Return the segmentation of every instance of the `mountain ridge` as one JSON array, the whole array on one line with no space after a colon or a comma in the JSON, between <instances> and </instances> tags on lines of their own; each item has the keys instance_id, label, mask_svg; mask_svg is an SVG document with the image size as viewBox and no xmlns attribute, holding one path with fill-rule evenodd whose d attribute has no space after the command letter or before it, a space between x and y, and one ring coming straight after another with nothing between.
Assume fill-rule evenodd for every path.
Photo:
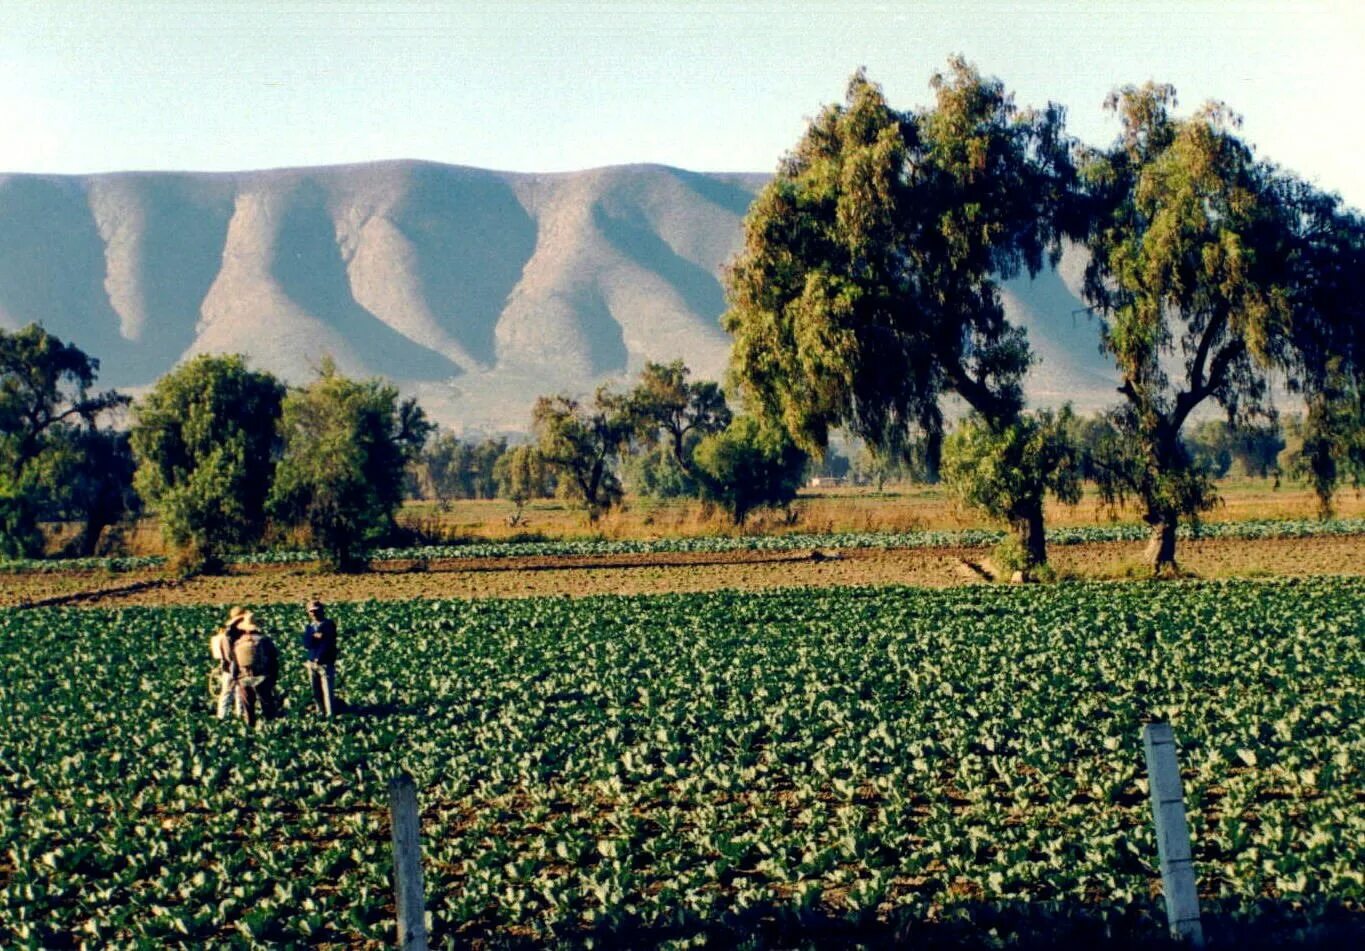
<instances>
[{"instance_id":1,"label":"mountain ridge","mask_svg":"<svg viewBox=\"0 0 1365 951\"><path fill-rule=\"evenodd\" d=\"M718 321L724 309L723 269L741 247L743 214L769 176L751 173L699 173L664 165L609 166L577 172L505 172L405 159L392 161L237 172L123 172L65 176L13 173L0 175L0 326L10 329L35 321L102 360L100 383L139 392L180 361L200 353L237 352L293 384L310 379L325 353L348 375L384 375L418 398L433 418L459 432L525 430L534 397L552 391L583 393L638 372L646 360L684 359L700 378L722 379L730 345ZM1005 283L1006 312L1026 326L1043 363L1030 375L1029 394L1044 404L1070 399L1084 408L1112 401L1112 374L1098 353L1094 323L1072 324L1061 312L1081 309L1065 260L1061 269Z\"/></svg>"}]
</instances>

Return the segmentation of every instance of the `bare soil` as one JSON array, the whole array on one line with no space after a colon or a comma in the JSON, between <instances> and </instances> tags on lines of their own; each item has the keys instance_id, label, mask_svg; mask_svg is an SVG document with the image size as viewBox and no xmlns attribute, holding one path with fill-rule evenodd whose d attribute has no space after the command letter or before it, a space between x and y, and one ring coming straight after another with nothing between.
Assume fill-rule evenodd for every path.
<instances>
[{"instance_id":1,"label":"bare soil","mask_svg":"<svg viewBox=\"0 0 1365 951\"><path fill-rule=\"evenodd\" d=\"M179 581L154 571L124 573L84 572L0 575L0 607L59 603L96 606L199 604L219 605L294 602L316 597L325 601L396 600L419 598L478 598L691 592L724 589L757 590L782 587L898 584L937 587L989 583L988 549L947 547L934 549L695 553L436 560L426 563L390 562L362 575L337 575L309 566L243 566L226 575ZM1342 574L1365 575L1365 536L1296 539L1182 541L1178 554L1183 570L1197 577L1262 577ZM1101 543L1050 547L1051 563L1061 578L1107 579L1143 577L1141 543Z\"/></svg>"}]
</instances>

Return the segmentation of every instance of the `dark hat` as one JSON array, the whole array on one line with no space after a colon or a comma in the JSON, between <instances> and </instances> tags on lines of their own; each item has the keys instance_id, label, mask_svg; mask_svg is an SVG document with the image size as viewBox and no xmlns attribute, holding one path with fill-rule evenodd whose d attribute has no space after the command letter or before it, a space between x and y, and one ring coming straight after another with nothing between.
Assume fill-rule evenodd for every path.
<instances>
[{"instance_id":1,"label":"dark hat","mask_svg":"<svg viewBox=\"0 0 1365 951\"><path fill-rule=\"evenodd\" d=\"M307 602L306 607L306 611L309 613L321 613L324 609L323 603L318 600L314 599Z\"/></svg>"}]
</instances>

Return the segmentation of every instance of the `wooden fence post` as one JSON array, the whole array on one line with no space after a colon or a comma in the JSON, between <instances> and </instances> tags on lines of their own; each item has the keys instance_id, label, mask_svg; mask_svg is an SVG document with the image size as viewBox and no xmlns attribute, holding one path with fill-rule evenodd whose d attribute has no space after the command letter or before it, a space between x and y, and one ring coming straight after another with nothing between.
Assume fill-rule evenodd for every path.
<instances>
[{"instance_id":1,"label":"wooden fence post","mask_svg":"<svg viewBox=\"0 0 1365 951\"><path fill-rule=\"evenodd\" d=\"M1151 723L1144 727L1143 736L1164 895L1170 931L1175 939L1187 941L1197 949L1204 946L1189 832L1173 733L1169 723Z\"/></svg>"},{"instance_id":2,"label":"wooden fence post","mask_svg":"<svg viewBox=\"0 0 1365 951\"><path fill-rule=\"evenodd\" d=\"M421 861L420 827L415 784L410 774L403 773L390 780L389 787L392 827L392 837L399 947L405 951L428 951L428 936L426 927L424 888Z\"/></svg>"}]
</instances>

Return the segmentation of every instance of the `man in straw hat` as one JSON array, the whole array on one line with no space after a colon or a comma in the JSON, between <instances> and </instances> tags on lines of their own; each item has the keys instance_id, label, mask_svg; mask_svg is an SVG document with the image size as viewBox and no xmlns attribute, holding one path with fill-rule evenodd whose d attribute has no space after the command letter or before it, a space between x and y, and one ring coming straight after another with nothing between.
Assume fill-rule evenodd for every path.
<instances>
[{"instance_id":1,"label":"man in straw hat","mask_svg":"<svg viewBox=\"0 0 1365 951\"><path fill-rule=\"evenodd\" d=\"M251 611L245 611L237 624L241 632L232 649L239 701L249 726L256 724L256 703L260 701L261 713L267 720L276 716L274 688L278 673L278 656L273 641L257 626Z\"/></svg>"},{"instance_id":2,"label":"man in straw hat","mask_svg":"<svg viewBox=\"0 0 1365 951\"><path fill-rule=\"evenodd\" d=\"M235 694L232 649L237 638L241 633L239 625L246 611L240 606L231 608L224 626L217 630L210 639L209 644L211 655L215 663L218 688L216 704L217 717L221 719L227 717L232 707Z\"/></svg>"},{"instance_id":3,"label":"man in straw hat","mask_svg":"<svg viewBox=\"0 0 1365 951\"><path fill-rule=\"evenodd\" d=\"M309 620L304 630L301 642L307 653L306 667L316 707L324 716L331 717L336 711L337 700L335 690L336 665L337 661L337 628L333 619L326 617L324 605L315 599L309 601L305 607Z\"/></svg>"}]
</instances>

